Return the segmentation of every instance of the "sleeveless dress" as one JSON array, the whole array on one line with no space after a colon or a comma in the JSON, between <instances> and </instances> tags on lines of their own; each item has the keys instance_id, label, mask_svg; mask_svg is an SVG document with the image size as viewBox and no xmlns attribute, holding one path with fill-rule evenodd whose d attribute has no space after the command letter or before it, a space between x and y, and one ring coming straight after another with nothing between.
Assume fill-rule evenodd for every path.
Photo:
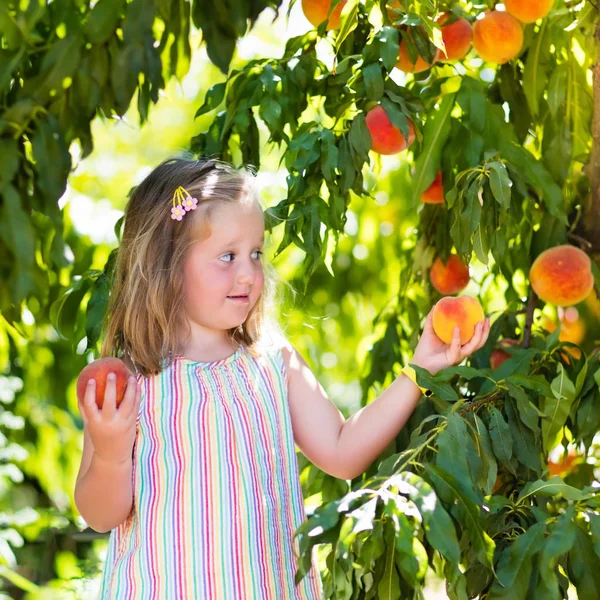
<instances>
[{"instance_id":1,"label":"sleeveless dress","mask_svg":"<svg viewBox=\"0 0 600 600\"><path fill-rule=\"evenodd\" d=\"M177 356L159 374L146 378L138 374L143 389L133 456L133 508L128 518L110 533L99 600L321 600L324 595L314 555L309 573L296 587L294 578L297 567L298 541L292 534L306 520L287 398L285 367L280 347L269 349L256 358L241 346L233 355L215 362L197 362Z\"/></svg>"}]
</instances>

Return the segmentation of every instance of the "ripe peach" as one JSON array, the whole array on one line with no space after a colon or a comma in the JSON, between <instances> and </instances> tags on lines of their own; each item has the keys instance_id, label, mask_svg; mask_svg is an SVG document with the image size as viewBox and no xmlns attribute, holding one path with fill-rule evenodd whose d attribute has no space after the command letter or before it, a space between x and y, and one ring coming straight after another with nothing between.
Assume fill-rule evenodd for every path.
<instances>
[{"instance_id":1,"label":"ripe peach","mask_svg":"<svg viewBox=\"0 0 600 600\"><path fill-rule=\"evenodd\" d=\"M433 182L423 193L420 200L424 203L435 204L440 204L444 203L444 193L442 179L442 175L441 171L438 171L435 178Z\"/></svg>"},{"instance_id":2,"label":"ripe peach","mask_svg":"<svg viewBox=\"0 0 600 600\"><path fill-rule=\"evenodd\" d=\"M498 368L504 361L508 359L511 355L503 350L501 349L511 346L519 345L519 341L514 339L503 339L498 342L499 348L495 348L492 352L490 356L490 365L492 369Z\"/></svg>"},{"instance_id":3,"label":"ripe peach","mask_svg":"<svg viewBox=\"0 0 600 600\"><path fill-rule=\"evenodd\" d=\"M473 46L478 55L486 61L500 64L505 63L518 55L523 44L523 32L521 24L515 17L508 13L494 10L489 12L483 19L475 21L473 29Z\"/></svg>"},{"instance_id":4,"label":"ripe peach","mask_svg":"<svg viewBox=\"0 0 600 600\"><path fill-rule=\"evenodd\" d=\"M546 16L549 12L553 4L553 0L504 0L504 4L507 11L523 23L531 23Z\"/></svg>"},{"instance_id":5,"label":"ripe peach","mask_svg":"<svg viewBox=\"0 0 600 600\"><path fill-rule=\"evenodd\" d=\"M101 410L103 405L108 373L116 373L116 402L117 408L122 401L127 387L128 378L131 374L122 360L114 357L106 357L94 361L83 368L76 382L77 397L82 403L84 397L88 380L91 379L96 379L96 403Z\"/></svg>"},{"instance_id":6,"label":"ripe peach","mask_svg":"<svg viewBox=\"0 0 600 600\"><path fill-rule=\"evenodd\" d=\"M326 20L333 0L302 0L302 9L305 16L316 29L322 22ZM334 9L330 15L326 29L333 30L340 28L340 15L347 0L342 0Z\"/></svg>"},{"instance_id":7,"label":"ripe peach","mask_svg":"<svg viewBox=\"0 0 600 600\"><path fill-rule=\"evenodd\" d=\"M459 326L461 344L463 345L469 341L474 335L475 327L477 323L484 320L485 316L481 305L478 300L470 296L453 297L447 296L438 301L433 310L432 321L432 325L435 333L445 344L450 344L452 340L452 333L455 326Z\"/></svg>"},{"instance_id":8,"label":"ripe peach","mask_svg":"<svg viewBox=\"0 0 600 600\"><path fill-rule=\"evenodd\" d=\"M472 28L469 22L464 18L460 18L448 25L444 25L451 17L451 13L442 13L436 20L440 26L446 53L441 52L439 56L439 61L449 61L462 59L467 53L471 47L473 35Z\"/></svg>"},{"instance_id":9,"label":"ripe peach","mask_svg":"<svg viewBox=\"0 0 600 600\"><path fill-rule=\"evenodd\" d=\"M416 60L415 62L412 61L408 53L406 42L402 38L399 47L399 51L398 60L396 66L401 70L408 73L416 73L424 71L431 68L431 67L437 60L440 55L440 50L436 48L435 54L432 63L428 62L417 53ZM411 40L414 39L412 34L409 29L407 32Z\"/></svg>"},{"instance_id":10,"label":"ripe peach","mask_svg":"<svg viewBox=\"0 0 600 600\"><path fill-rule=\"evenodd\" d=\"M440 256L435 259L430 270L430 280L435 289L442 295L450 295L457 294L466 287L470 280L469 267L461 262L457 255L451 253L445 266Z\"/></svg>"},{"instance_id":11,"label":"ripe peach","mask_svg":"<svg viewBox=\"0 0 600 600\"><path fill-rule=\"evenodd\" d=\"M547 249L536 258L531 267L529 275L531 284L536 294L545 302L562 306L570 306L583 301L593 288L594 281L591 269L591 261L585 252L573 246L567 244Z\"/></svg>"},{"instance_id":12,"label":"ripe peach","mask_svg":"<svg viewBox=\"0 0 600 600\"><path fill-rule=\"evenodd\" d=\"M366 124L372 139L372 150L380 154L394 154L403 151L413 143L415 136L414 127L411 120L408 118L409 136L408 141L404 136L400 130L392 124L385 110L381 105L377 105L370 110L366 116Z\"/></svg>"}]
</instances>

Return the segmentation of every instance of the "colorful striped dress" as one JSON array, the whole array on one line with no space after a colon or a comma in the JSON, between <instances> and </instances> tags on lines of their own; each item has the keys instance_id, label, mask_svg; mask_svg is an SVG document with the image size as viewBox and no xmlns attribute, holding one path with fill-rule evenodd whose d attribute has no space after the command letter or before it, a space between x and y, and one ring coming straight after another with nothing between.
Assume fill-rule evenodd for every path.
<instances>
[{"instance_id":1,"label":"colorful striped dress","mask_svg":"<svg viewBox=\"0 0 600 600\"><path fill-rule=\"evenodd\" d=\"M298 545L292 534L306 518L303 502L287 397L285 367L279 347L255 357L242 347L225 359L208 363L195 362L178 356L157 375L147 378L137 375L143 386L134 452L133 477L134 504L129 517L110 534L100 593L100 600L322 600L322 587L313 554L313 567L297 587L294 582Z\"/></svg>"}]
</instances>

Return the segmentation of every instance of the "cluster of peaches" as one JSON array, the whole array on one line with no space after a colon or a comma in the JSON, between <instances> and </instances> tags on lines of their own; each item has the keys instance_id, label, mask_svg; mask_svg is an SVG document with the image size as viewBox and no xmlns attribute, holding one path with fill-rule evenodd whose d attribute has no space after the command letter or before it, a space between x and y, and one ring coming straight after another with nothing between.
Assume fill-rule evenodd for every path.
<instances>
[{"instance_id":1,"label":"cluster of peaches","mask_svg":"<svg viewBox=\"0 0 600 600\"><path fill-rule=\"evenodd\" d=\"M582 342L584 329L575 305L585 300L593 302L594 282L591 266L591 261L587 254L575 246L566 244L547 249L538 256L532 265L529 274L530 283L537 296L546 303L558 306L558 312L561 323L560 341ZM462 291L469 283L470 275L468 266L463 264L457 255L451 254L445 264L439 256L434 260L429 274L431 283L436 290L444 296L436 305L433 316L433 325L436 333L445 343L450 343L453 326L459 326L463 344L472 337L476 323L483 319L483 312L478 301L469 296L451 296ZM519 344L517 340L505 339L499 342L500 348L493 350L490 359L491 368L496 368L511 355L503 349ZM550 331L556 328L556 323L546 318L543 322L544 327Z\"/></svg>"},{"instance_id":2,"label":"cluster of peaches","mask_svg":"<svg viewBox=\"0 0 600 600\"><path fill-rule=\"evenodd\" d=\"M406 50L406 44L402 41L400 45L397 67L406 72L414 73L427 70L437 61L461 60L467 53L472 45L479 56L486 61L501 64L517 56L521 49L523 42L522 24L532 23L548 15L554 0L504 0L506 11L487 11L483 18L476 20L473 25L465 18L456 18L450 13L443 13L436 19L441 29L445 54L438 49L431 63L419 56L413 61ZM334 0L302 0L302 9L307 19L316 27L326 20ZM347 0L341 0L332 10L327 23L327 30L335 30L340 28L340 17ZM388 5L388 15L391 21L397 21L399 11L405 10L402 0L392 0Z\"/></svg>"},{"instance_id":3,"label":"cluster of peaches","mask_svg":"<svg viewBox=\"0 0 600 600\"><path fill-rule=\"evenodd\" d=\"M517 56L523 45L523 24L534 22L548 15L554 0L504 0L506 11L488 10L482 18L475 20L473 24L464 17L458 18L451 13L443 13L435 20L440 26L444 51L437 49L431 63L417 54L411 58L404 39L400 41L397 68L405 72L416 73L430 69L434 63L454 61L464 58L472 46L477 54L487 62L502 64ZM413 143L415 136L413 123L408 119L408 138L392 124L382 106L377 105L366 114L366 123L372 138L372 150L377 153L387 155L399 153L409 147ZM315 28L327 20L327 30L334 30L340 28L340 17L347 0L342 0L330 11L334 0L302 0L303 13ZM423 202L443 203L443 192L440 173L431 190L423 196ZM400 10L404 10L403 0L392 0L388 5L388 17L396 22ZM409 28L403 28L407 36L414 40Z\"/></svg>"}]
</instances>

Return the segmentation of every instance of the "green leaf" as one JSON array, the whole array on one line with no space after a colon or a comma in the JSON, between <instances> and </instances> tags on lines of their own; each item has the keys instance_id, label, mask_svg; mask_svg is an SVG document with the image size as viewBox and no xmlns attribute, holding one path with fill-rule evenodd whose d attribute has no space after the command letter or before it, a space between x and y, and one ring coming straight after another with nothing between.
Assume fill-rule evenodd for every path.
<instances>
[{"instance_id":1,"label":"green leaf","mask_svg":"<svg viewBox=\"0 0 600 600\"><path fill-rule=\"evenodd\" d=\"M11 260L14 261L14 278L11 282L10 294L14 304L19 306L24 298L35 289L33 274L35 267L35 243L36 235L32 225L30 216L23 209L23 201L13 184L8 184L0 194L0 199L4 200L0 204L0 213L2 217L0 221L0 238L4 240L7 246L12 252Z\"/></svg>"},{"instance_id":2,"label":"green leaf","mask_svg":"<svg viewBox=\"0 0 600 600\"><path fill-rule=\"evenodd\" d=\"M71 156L67 147L63 133L60 129L57 119L51 114L47 114L45 120L37 120L37 131L33 134L32 144L33 156L35 160L35 166L40 182L40 188L50 202L57 202L64 192L71 165Z\"/></svg>"},{"instance_id":3,"label":"green leaf","mask_svg":"<svg viewBox=\"0 0 600 600\"><path fill-rule=\"evenodd\" d=\"M566 511L550 527L550 535L546 538L539 562L540 576L548 582L549 586L553 587L556 580L555 570L558 559L569 552L574 545L578 528L573 521L575 514L573 507L568 507Z\"/></svg>"},{"instance_id":4,"label":"green leaf","mask_svg":"<svg viewBox=\"0 0 600 600\"><path fill-rule=\"evenodd\" d=\"M539 32L533 37L533 42L528 51L523 74L523 89L528 102L531 113L535 118L539 113L539 104L547 87L548 80L547 67L545 63L545 57L547 50L545 46L548 42L546 35L546 30L547 20L544 20Z\"/></svg>"},{"instance_id":5,"label":"green leaf","mask_svg":"<svg viewBox=\"0 0 600 600\"><path fill-rule=\"evenodd\" d=\"M560 109L565 101L567 90L568 63L563 63L556 66L553 71L548 86L548 104L552 117L556 118Z\"/></svg>"},{"instance_id":6,"label":"green leaf","mask_svg":"<svg viewBox=\"0 0 600 600\"><path fill-rule=\"evenodd\" d=\"M506 381L534 391L544 396L548 396L552 395L552 389L550 385L544 377L540 375L535 375L515 374L510 376L510 378ZM507 359L507 362L512 359Z\"/></svg>"},{"instance_id":7,"label":"green leaf","mask_svg":"<svg viewBox=\"0 0 600 600\"><path fill-rule=\"evenodd\" d=\"M415 206L419 201L423 193L434 180L440 168L442 150L448 139L451 129L451 120L450 116L455 103L456 94L448 94L442 100L437 111L429 113L423 132L423 141L421 150L415 161L415 176L413 180L413 188L412 202Z\"/></svg>"},{"instance_id":8,"label":"green leaf","mask_svg":"<svg viewBox=\"0 0 600 600\"><path fill-rule=\"evenodd\" d=\"M390 72L395 67L398 60L399 46L399 35L398 30L394 27L388 26L384 26L375 36L379 43L379 50L381 59L386 69Z\"/></svg>"},{"instance_id":9,"label":"green leaf","mask_svg":"<svg viewBox=\"0 0 600 600\"><path fill-rule=\"evenodd\" d=\"M554 496L561 494L566 500L581 500L586 497L585 493L576 488L568 485L557 475L547 480L539 480L531 482L525 485L519 494L517 501L520 502L531 495Z\"/></svg>"},{"instance_id":10,"label":"green leaf","mask_svg":"<svg viewBox=\"0 0 600 600\"><path fill-rule=\"evenodd\" d=\"M595 554L593 544L588 534L582 531L578 526L574 546L569 553L569 557L567 563L567 572L571 581L576 589L578 600L597 600L600 587L600 558Z\"/></svg>"},{"instance_id":11,"label":"green leaf","mask_svg":"<svg viewBox=\"0 0 600 600\"><path fill-rule=\"evenodd\" d=\"M225 96L226 88L226 82L222 82L212 86L206 94L203 105L198 109L194 116L196 118L217 108L222 102Z\"/></svg>"},{"instance_id":12,"label":"green leaf","mask_svg":"<svg viewBox=\"0 0 600 600\"><path fill-rule=\"evenodd\" d=\"M417 507L423 519L423 526L428 542L448 560L454 563L458 563L460 559L460 550L453 522L437 497L432 487L424 480L416 474L408 472L404 472L397 476L400 480L406 482L410 487L406 491L403 487L399 492L407 494Z\"/></svg>"},{"instance_id":13,"label":"green leaf","mask_svg":"<svg viewBox=\"0 0 600 600\"><path fill-rule=\"evenodd\" d=\"M84 34L89 41L94 44L104 44L114 34L118 24L122 18L122 10L125 4L124 0L98 0L91 12L84 27Z\"/></svg>"},{"instance_id":14,"label":"green leaf","mask_svg":"<svg viewBox=\"0 0 600 600\"><path fill-rule=\"evenodd\" d=\"M353 30L356 29L358 22L358 10L359 0L348 0L343 9L340 16L340 28L335 40L335 46L338 52L344 41ZM330 10L335 7L333 1Z\"/></svg>"},{"instance_id":15,"label":"green leaf","mask_svg":"<svg viewBox=\"0 0 600 600\"><path fill-rule=\"evenodd\" d=\"M380 66L377 64L369 64L364 68L362 72L364 80L367 97L372 100L378 101L384 93L384 84Z\"/></svg>"},{"instance_id":16,"label":"green leaf","mask_svg":"<svg viewBox=\"0 0 600 600\"><path fill-rule=\"evenodd\" d=\"M491 493L496 481L498 473L498 467L496 458L494 454L490 436L487 428L479 416L473 410L470 414L474 422L475 429L481 443L481 455L484 466L488 470L483 488L486 494Z\"/></svg>"},{"instance_id":17,"label":"green leaf","mask_svg":"<svg viewBox=\"0 0 600 600\"><path fill-rule=\"evenodd\" d=\"M529 429L518 416L516 406L516 401L511 398L507 398L504 404L513 441L514 454L519 461L537 474L541 472L542 466L540 457L541 453L536 442L539 437L539 426L534 430Z\"/></svg>"},{"instance_id":18,"label":"green leaf","mask_svg":"<svg viewBox=\"0 0 600 600\"><path fill-rule=\"evenodd\" d=\"M489 432L495 455L502 464L510 468L510 460L512 457L512 440L509 427L501 413L497 408L493 407L489 410L490 418Z\"/></svg>"},{"instance_id":19,"label":"green leaf","mask_svg":"<svg viewBox=\"0 0 600 600\"><path fill-rule=\"evenodd\" d=\"M364 163L368 160L368 154L372 143L371 136L367 127L364 113L360 113L353 119L348 138L351 146Z\"/></svg>"},{"instance_id":20,"label":"green leaf","mask_svg":"<svg viewBox=\"0 0 600 600\"><path fill-rule=\"evenodd\" d=\"M5 90L9 85L13 76L13 75L27 50L27 45L22 45L21 47L13 51L4 49L0 49L0 91ZM0 25L2 25L2 21L0 16Z\"/></svg>"},{"instance_id":21,"label":"green leaf","mask_svg":"<svg viewBox=\"0 0 600 600\"><path fill-rule=\"evenodd\" d=\"M500 162L494 161L488 164L490 185L493 195L497 202L504 208L508 210L510 206L511 192L511 187L512 183L509 177L508 172L504 164Z\"/></svg>"},{"instance_id":22,"label":"green leaf","mask_svg":"<svg viewBox=\"0 0 600 600\"><path fill-rule=\"evenodd\" d=\"M385 557L385 569L377 587L378 597L382 600L399 600L401 596L400 583L395 564L396 547L395 538L395 533L393 528L387 527L385 533L387 551Z\"/></svg>"},{"instance_id":23,"label":"green leaf","mask_svg":"<svg viewBox=\"0 0 600 600\"><path fill-rule=\"evenodd\" d=\"M544 410L546 417L542 419L542 433L544 448L547 453L553 448L559 440L557 438L569 415L571 406L575 397L575 387L568 377L561 362L559 363L558 374L551 384L552 395L545 398Z\"/></svg>"},{"instance_id":24,"label":"green leaf","mask_svg":"<svg viewBox=\"0 0 600 600\"><path fill-rule=\"evenodd\" d=\"M528 396L522 388L511 381L507 381L506 384L509 395L515 400L521 421L531 430L535 432L539 430L539 418L546 415L538 409L531 401Z\"/></svg>"},{"instance_id":25,"label":"green leaf","mask_svg":"<svg viewBox=\"0 0 600 600\"><path fill-rule=\"evenodd\" d=\"M495 547L495 543L483 529L481 523L481 518L479 505L471 500L464 492L454 476L431 464L425 464L424 468L437 491L444 490L444 496L449 496L457 501L456 507L457 517L464 526L464 531L470 540L475 554L482 563L493 569L492 561Z\"/></svg>"},{"instance_id":26,"label":"green leaf","mask_svg":"<svg viewBox=\"0 0 600 600\"><path fill-rule=\"evenodd\" d=\"M497 569L497 577L488 596L488 600L526 600L532 568L532 559L541 549L544 543L545 523L536 523L523 534L519 535L515 541L502 552Z\"/></svg>"},{"instance_id":27,"label":"green leaf","mask_svg":"<svg viewBox=\"0 0 600 600\"><path fill-rule=\"evenodd\" d=\"M19 168L20 160L18 149L17 141L12 139L4 138L0 138L0 192L6 185L10 183L17 172Z\"/></svg>"},{"instance_id":28,"label":"green leaf","mask_svg":"<svg viewBox=\"0 0 600 600\"><path fill-rule=\"evenodd\" d=\"M411 364L410 366L414 368L417 376L417 381L419 386L424 387L432 391L438 397L448 402L453 402L458 400L458 395L451 385L437 380L425 369L417 365Z\"/></svg>"}]
</instances>

